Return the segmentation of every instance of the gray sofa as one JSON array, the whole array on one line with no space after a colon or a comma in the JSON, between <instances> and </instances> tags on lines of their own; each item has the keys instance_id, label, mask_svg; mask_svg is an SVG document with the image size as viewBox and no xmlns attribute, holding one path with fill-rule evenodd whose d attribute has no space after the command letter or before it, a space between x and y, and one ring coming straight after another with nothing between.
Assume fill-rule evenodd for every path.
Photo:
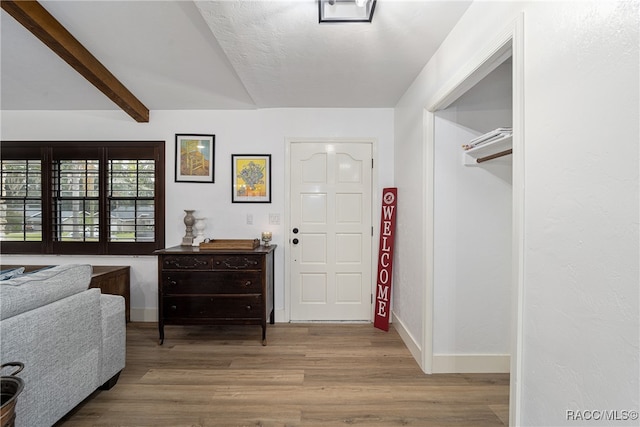
<instances>
[{"instance_id":1,"label":"gray sofa","mask_svg":"<svg viewBox=\"0 0 640 427\"><path fill-rule=\"evenodd\" d=\"M51 426L87 397L99 388L108 389L114 385L125 364L125 308L123 296L103 295L98 288L88 289L92 272L91 265L74 264L57 266L32 273L20 274L6 280L0 280L0 359L1 363L20 362L24 363L24 370L17 375L24 380L25 386L17 401L15 426L34 427ZM3 376L12 373L2 371Z\"/></svg>"}]
</instances>

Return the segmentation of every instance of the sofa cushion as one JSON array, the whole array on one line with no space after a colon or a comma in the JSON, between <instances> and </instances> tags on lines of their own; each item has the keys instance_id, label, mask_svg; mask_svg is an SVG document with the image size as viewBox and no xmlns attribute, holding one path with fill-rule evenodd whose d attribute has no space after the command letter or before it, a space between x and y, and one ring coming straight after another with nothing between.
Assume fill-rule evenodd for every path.
<instances>
[{"instance_id":1,"label":"sofa cushion","mask_svg":"<svg viewBox=\"0 0 640 427\"><path fill-rule=\"evenodd\" d=\"M13 268L2 270L0 272L0 281L2 281L11 279L20 275L24 272L25 268L23 267L19 267L21 268Z\"/></svg>"},{"instance_id":2,"label":"sofa cushion","mask_svg":"<svg viewBox=\"0 0 640 427\"><path fill-rule=\"evenodd\" d=\"M52 268L36 272L32 274L23 274L8 280L0 281L0 319L5 319L61 299L88 289L91 280L92 270L91 264L70 264L56 266Z\"/></svg>"}]
</instances>

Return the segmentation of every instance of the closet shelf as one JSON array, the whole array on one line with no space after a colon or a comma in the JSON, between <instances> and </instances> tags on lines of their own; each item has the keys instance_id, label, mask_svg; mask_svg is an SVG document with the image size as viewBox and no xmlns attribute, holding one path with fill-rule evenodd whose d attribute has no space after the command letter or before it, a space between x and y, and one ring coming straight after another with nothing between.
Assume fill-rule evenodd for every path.
<instances>
[{"instance_id":1,"label":"closet shelf","mask_svg":"<svg viewBox=\"0 0 640 427\"><path fill-rule=\"evenodd\" d=\"M463 153L463 164L469 166L476 165L485 161L511 154L512 144L512 135L508 135L503 137L465 151Z\"/></svg>"}]
</instances>

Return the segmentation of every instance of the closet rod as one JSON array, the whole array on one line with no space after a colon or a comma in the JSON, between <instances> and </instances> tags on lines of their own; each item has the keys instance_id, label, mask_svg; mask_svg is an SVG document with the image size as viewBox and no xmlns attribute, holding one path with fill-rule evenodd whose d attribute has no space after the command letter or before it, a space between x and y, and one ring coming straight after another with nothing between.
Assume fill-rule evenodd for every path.
<instances>
[{"instance_id":1,"label":"closet rod","mask_svg":"<svg viewBox=\"0 0 640 427\"><path fill-rule=\"evenodd\" d=\"M501 157L511 154L512 154L512 149L509 149L504 151L490 155L485 157L479 158L475 162L480 163L487 161Z\"/></svg>"}]
</instances>

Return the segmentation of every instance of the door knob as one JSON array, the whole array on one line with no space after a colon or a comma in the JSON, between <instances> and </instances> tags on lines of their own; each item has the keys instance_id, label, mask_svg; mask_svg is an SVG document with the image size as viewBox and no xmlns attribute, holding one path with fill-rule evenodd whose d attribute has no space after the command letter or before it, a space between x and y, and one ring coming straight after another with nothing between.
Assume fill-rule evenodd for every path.
<instances>
[{"instance_id":1,"label":"door knob","mask_svg":"<svg viewBox=\"0 0 640 427\"><path fill-rule=\"evenodd\" d=\"M293 244L295 245L299 243L299 240L296 238L295 237L292 241Z\"/></svg>"},{"instance_id":2,"label":"door knob","mask_svg":"<svg viewBox=\"0 0 640 427\"><path fill-rule=\"evenodd\" d=\"M295 234L297 234L299 232L298 228L293 228L292 232Z\"/></svg>"}]
</instances>

